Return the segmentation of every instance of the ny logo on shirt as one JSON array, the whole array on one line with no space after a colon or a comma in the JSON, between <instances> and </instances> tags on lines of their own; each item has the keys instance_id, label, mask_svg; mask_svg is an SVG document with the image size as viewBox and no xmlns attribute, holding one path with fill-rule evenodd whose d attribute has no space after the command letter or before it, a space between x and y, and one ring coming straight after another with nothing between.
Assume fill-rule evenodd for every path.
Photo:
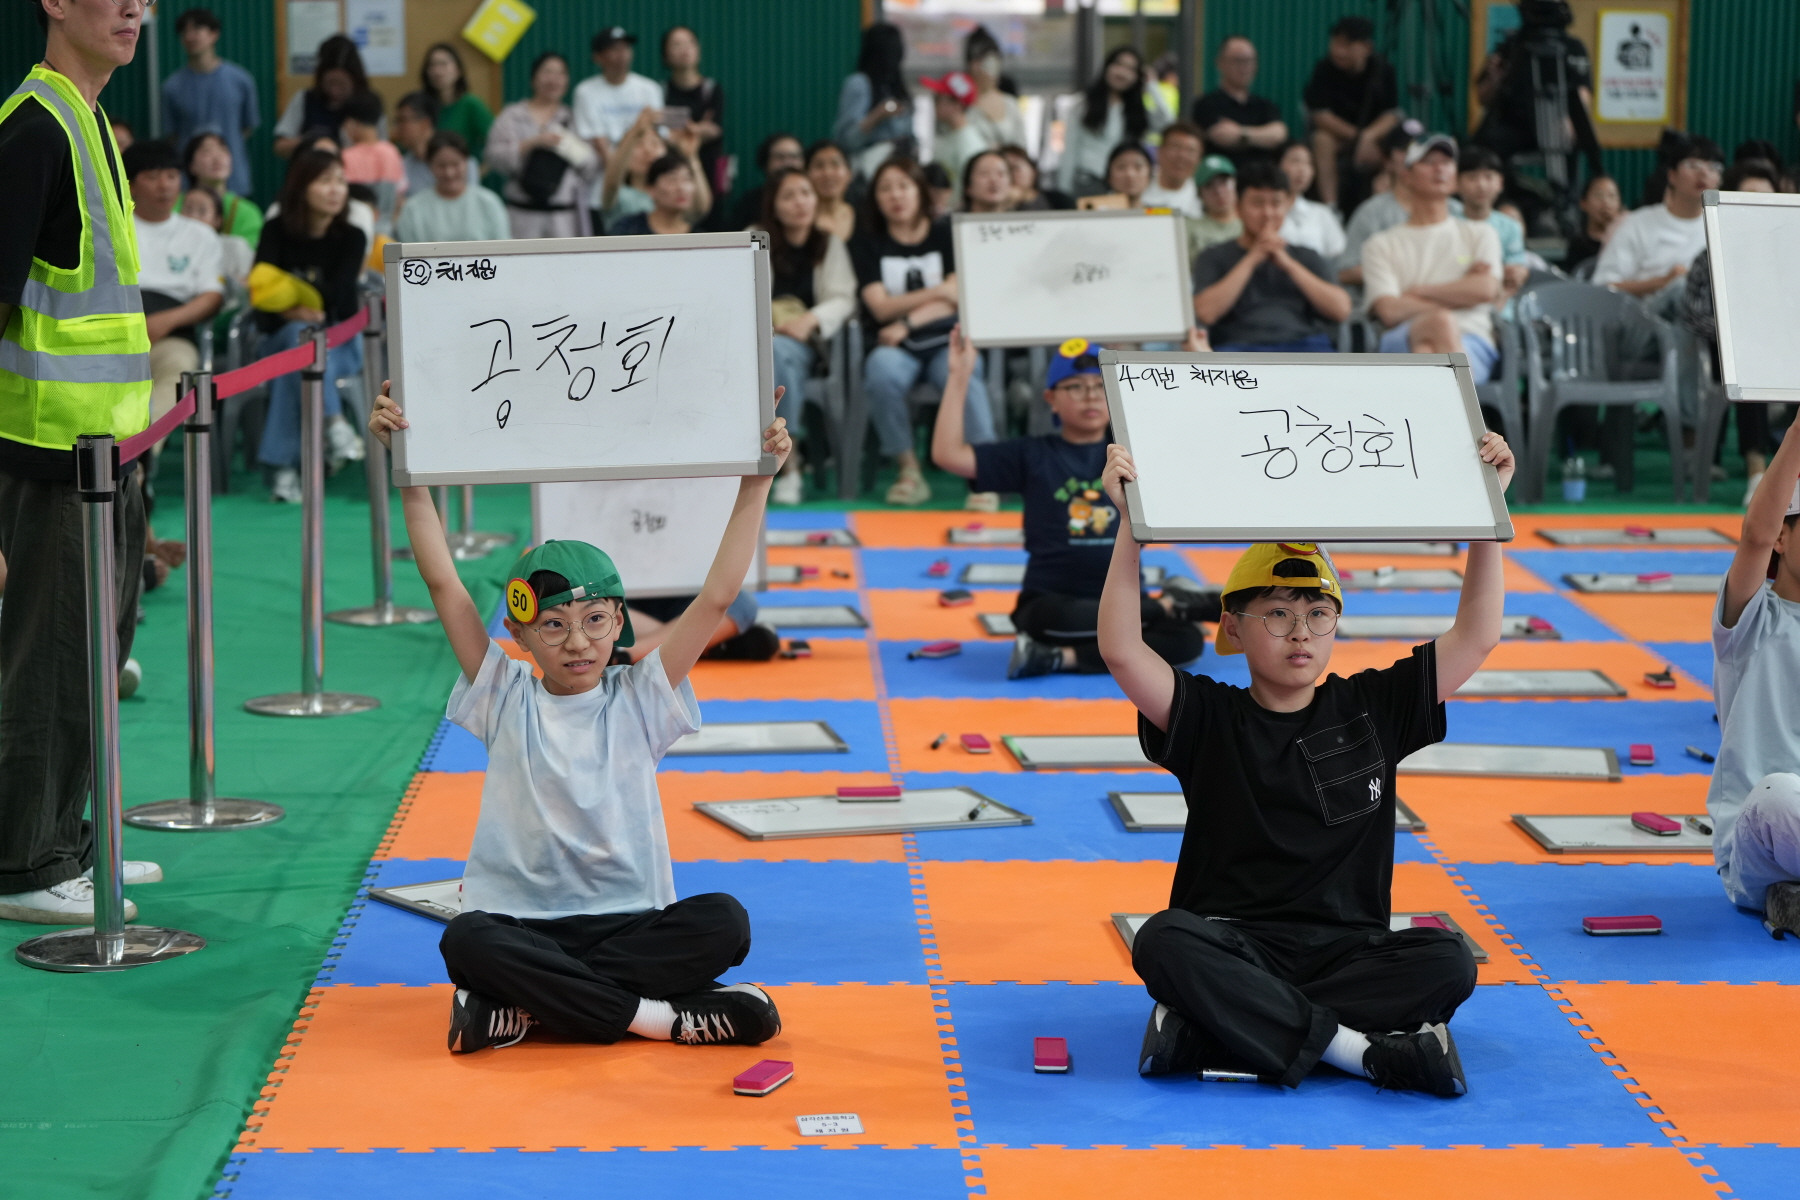
<instances>
[{"instance_id":1,"label":"ny logo on shirt","mask_svg":"<svg viewBox=\"0 0 1800 1200\"><path fill-rule=\"evenodd\" d=\"M1371 798L1371 804L1378 803L1381 797L1382 791L1382 783L1379 777L1369 779L1368 788Z\"/></svg>"}]
</instances>

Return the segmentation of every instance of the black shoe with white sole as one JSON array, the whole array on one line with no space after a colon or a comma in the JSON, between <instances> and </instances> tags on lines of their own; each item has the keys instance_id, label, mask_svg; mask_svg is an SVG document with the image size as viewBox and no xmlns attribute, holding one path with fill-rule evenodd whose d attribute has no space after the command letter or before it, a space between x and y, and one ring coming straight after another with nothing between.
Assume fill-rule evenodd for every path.
<instances>
[{"instance_id":1,"label":"black shoe with white sole","mask_svg":"<svg viewBox=\"0 0 1800 1200\"><path fill-rule=\"evenodd\" d=\"M448 1045L451 1052L462 1054L489 1048L501 1048L514 1045L524 1038L536 1021L520 1007L497 1004L467 989L459 989L454 993Z\"/></svg>"},{"instance_id":2,"label":"black shoe with white sole","mask_svg":"<svg viewBox=\"0 0 1800 1200\"><path fill-rule=\"evenodd\" d=\"M740 983L666 999L676 1014L670 1037L673 1042L691 1045L758 1045L779 1034L781 1027L778 1011L766 993L752 984Z\"/></svg>"},{"instance_id":3,"label":"black shoe with white sole","mask_svg":"<svg viewBox=\"0 0 1800 1200\"><path fill-rule=\"evenodd\" d=\"M1196 1072L1201 1068L1200 1051L1192 1025L1173 1009L1159 1003L1154 1009L1147 1024L1140 1054L1138 1073L1145 1076Z\"/></svg>"},{"instance_id":4,"label":"black shoe with white sole","mask_svg":"<svg viewBox=\"0 0 1800 1200\"><path fill-rule=\"evenodd\" d=\"M1370 1045L1363 1058L1364 1070L1381 1089L1419 1091L1445 1098L1455 1098L1467 1093L1467 1085L1458 1051L1446 1024L1427 1024L1415 1033L1369 1034Z\"/></svg>"},{"instance_id":5,"label":"black shoe with white sole","mask_svg":"<svg viewBox=\"0 0 1800 1200\"><path fill-rule=\"evenodd\" d=\"M1007 667L1006 677L1010 680L1039 676L1061 670L1063 660L1061 647L1039 642L1023 633L1017 634Z\"/></svg>"}]
</instances>

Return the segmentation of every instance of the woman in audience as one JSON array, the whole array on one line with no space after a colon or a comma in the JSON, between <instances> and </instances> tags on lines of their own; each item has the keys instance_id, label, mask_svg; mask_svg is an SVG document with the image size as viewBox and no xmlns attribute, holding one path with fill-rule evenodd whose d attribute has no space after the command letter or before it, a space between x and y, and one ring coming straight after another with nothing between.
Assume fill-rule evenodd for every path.
<instances>
[{"instance_id":1,"label":"woman in audience","mask_svg":"<svg viewBox=\"0 0 1800 1200\"><path fill-rule=\"evenodd\" d=\"M1013 190L1013 209L1020 211L1067 210L1075 208L1075 200L1064 192L1040 188L1040 175L1034 159L1021 145L1002 146L999 151L1005 156L1011 170Z\"/></svg>"},{"instance_id":2,"label":"woman in audience","mask_svg":"<svg viewBox=\"0 0 1800 1200\"><path fill-rule=\"evenodd\" d=\"M1024 119L1017 99L1002 89L1002 57L999 43L984 25L977 25L964 41L965 69L976 87L976 99L967 111L967 123L979 133L987 147L994 148L1009 144L1022 144L1026 139Z\"/></svg>"},{"instance_id":3,"label":"woman in audience","mask_svg":"<svg viewBox=\"0 0 1800 1200\"><path fill-rule=\"evenodd\" d=\"M822 139L812 144L806 151L805 168L817 198L817 222L822 229L847 244L854 235L856 227L856 208L844 197L853 176L843 147L828 139Z\"/></svg>"},{"instance_id":4,"label":"woman in audience","mask_svg":"<svg viewBox=\"0 0 1800 1200\"><path fill-rule=\"evenodd\" d=\"M433 189L409 198L398 219L397 239L404 243L503 240L511 236L504 204L491 191L470 181L468 146L459 133L441 130L432 135L425 149L425 159L433 177Z\"/></svg>"},{"instance_id":5,"label":"woman in audience","mask_svg":"<svg viewBox=\"0 0 1800 1200\"><path fill-rule=\"evenodd\" d=\"M758 227L770 233L774 378L786 390L778 413L786 418L796 446L772 487L772 503L791 505L803 500L803 465L799 449L804 439L805 387L826 345L856 310L856 280L846 245L818 221L818 198L808 173L790 168L777 171L764 188L764 210Z\"/></svg>"},{"instance_id":6,"label":"woman in audience","mask_svg":"<svg viewBox=\"0 0 1800 1200\"><path fill-rule=\"evenodd\" d=\"M690 230L710 211L712 199L697 152L698 136L692 128L674 130L666 142L657 131L659 113L646 108L609 158L601 199L606 234L644 233L633 217L646 216L658 207L651 172L654 165L669 156L685 162L689 168L690 193L681 214Z\"/></svg>"},{"instance_id":7,"label":"woman in audience","mask_svg":"<svg viewBox=\"0 0 1800 1200\"><path fill-rule=\"evenodd\" d=\"M645 172L644 187L652 206L650 210L631 213L609 223L607 234L620 236L653 234L674 235L692 233L696 219L708 209L699 199L704 190L696 157L671 151L654 161Z\"/></svg>"},{"instance_id":8,"label":"woman in audience","mask_svg":"<svg viewBox=\"0 0 1800 1200\"><path fill-rule=\"evenodd\" d=\"M1084 97L1066 128L1063 155L1058 167L1058 187L1076 197L1107 193L1106 170L1112 149L1123 141L1142 143L1150 132L1159 132L1173 121L1157 89L1146 87L1142 59L1128 46L1116 49L1106 57L1102 70L1086 90Z\"/></svg>"},{"instance_id":9,"label":"woman in audience","mask_svg":"<svg viewBox=\"0 0 1800 1200\"><path fill-rule=\"evenodd\" d=\"M875 23L863 31L856 71L842 84L833 137L849 154L856 174L867 179L880 164L897 151L909 154L913 145L911 96L903 75L904 37L898 27L887 23Z\"/></svg>"},{"instance_id":10,"label":"woman in audience","mask_svg":"<svg viewBox=\"0 0 1800 1200\"><path fill-rule=\"evenodd\" d=\"M436 43L427 50L420 72L421 88L436 100L438 107L435 122L438 131L456 133L462 137L470 155L478 161L483 156L488 135L495 117L483 99L469 90L463 63L457 50L449 43Z\"/></svg>"},{"instance_id":11,"label":"woman in audience","mask_svg":"<svg viewBox=\"0 0 1800 1200\"><path fill-rule=\"evenodd\" d=\"M348 187L338 155L312 147L296 153L280 194L279 215L272 214L262 232L252 276L252 303L258 310L256 321L262 335L259 357L295 347L304 328L348 320L362 303L357 289L366 248L365 234L348 221ZM300 374L290 371L269 384L269 402L258 457L264 467L274 502L297 503L300 499ZM362 457L363 440L343 415L335 380L361 372L361 338L354 337L328 353L324 384L327 449L333 465Z\"/></svg>"},{"instance_id":12,"label":"woman in audience","mask_svg":"<svg viewBox=\"0 0 1800 1200\"><path fill-rule=\"evenodd\" d=\"M599 162L589 145L573 136L573 112L563 101L571 81L568 63L561 55L551 50L538 56L530 70L531 97L505 106L489 130L486 165L508 177L503 193L513 238L581 237L589 232L582 196Z\"/></svg>"},{"instance_id":13,"label":"woman in audience","mask_svg":"<svg viewBox=\"0 0 1800 1200\"><path fill-rule=\"evenodd\" d=\"M1346 244L1345 232L1335 209L1307 196L1316 178L1316 164L1310 144L1293 140L1284 149L1278 164L1290 183L1293 204L1280 230L1280 237L1287 243L1313 249L1329 263L1342 253Z\"/></svg>"},{"instance_id":14,"label":"woman in audience","mask_svg":"<svg viewBox=\"0 0 1800 1200\"><path fill-rule=\"evenodd\" d=\"M972 157L964 166L964 211L975 213L1002 213L1015 208L1011 167L1005 155L1000 150L985 150Z\"/></svg>"},{"instance_id":15,"label":"woman in audience","mask_svg":"<svg viewBox=\"0 0 1800 1200\"><path fill-rule=\"evenodd\" d=\"M334 35L324 40L318 48L313 86L293 96L273 130L275 154L287 159L309 141L309 132L323 127L336 137L340 130L345 102L356 93L369 90L369 81L356 44L344 35ZM380 125L381 136L386 137L385 118Z\"/></svg>"},{"instance_id":16,"label":"woman in audience","mask_svg":"<svg viewBox=\"0 0 1800 1200\"><path fill-rule=\"evenodd\" d=\"M1583 218L1581 228L1575 237L1569 239L1562 264L1564 270L1571 273L1582 264L1598 257L1615 231L1624 212L1620 190L1615 180L1606 175L1595 175L1588 180L1579 203Z\"/></svg>"},{"instance_id":17,"label":"woman in audience","mask_svg":"<svg viewBox=\"0 0 1800 1200\"><path fill-rule=\"evenodd\" d=\"M221 265L225 275L240 288L245 287L254 259L254 246L242 237L232 233L223 226L224 203L219 193L212 188L197 184L187 189L179 201L178 209L183 215L207 225L218 233L221 252ZM223 322L229 320L229 315L221 312L219 320Z\"/></svg>"},{"instance_id":18,"label":"woman in audience","mask_svg":"<svg viewBox=\"0 0 1800 1200\"><path fill-rule=\"evenodd\" d=\"M228 145L217 132L199 133L189 140L184 153L184 170L191 187L207 188L218 196L221 208L219 229L222 233L237 236L252 248L258 243L265 216L254 202L230 192L226 186L233 168L233 158Z\"/></svg>"},{"instance_id":19,"label":"woman in audience","mask_svg":"<svg viewBox=\"0 0 1800 1200\"><path fill-rule=\"evenodd\" d=\"M718 170L723 148L723 92L717 81L700 73L701 50L696 32L684 25L674 25L665 32L661 46L661 57L668 76L664 86L665 109L685 109L697 139L697 155L703 179L711 190L724 185Z\"/></svg>"},{"instance_id":20,"label":"woman in audience","mask_svg":"<svg viewBox=\"0 0 1800 1200\"><path fill-rule=\"evenodd\" d=\"M928 215L928 185L921 166L908 159L892 159L875 170L866 209L850 251L865 315L865 331L870 348L864 366L864 383L882 454L895 460L899 475L885 496L889 504L917 506L931 497L915 449L907 395L921 378L940 391L948 374L950 329L955 325L957 299L953 246L947 222L933 222ZM994 441L995 429L983 378L978 374L971 384L965 421L966 438L972 445ZM971 495L970 506L991 510L999 500L991 494Z\"/></svg>"},{"instance_id":21,"label":"woman in audience","mask_svg":"<svg viewBox=\"0 0 1800 1200\"><path fill-rule=\"evenodd\" d=\"M1125 142L1114 147L1107 159L1105 177L1108 193L1125 197L1126 208L1138 208L1143 194L1149 187L1154 175L1153 167L1148 150L1139 143Z\"/></svg>"}]
</instances>

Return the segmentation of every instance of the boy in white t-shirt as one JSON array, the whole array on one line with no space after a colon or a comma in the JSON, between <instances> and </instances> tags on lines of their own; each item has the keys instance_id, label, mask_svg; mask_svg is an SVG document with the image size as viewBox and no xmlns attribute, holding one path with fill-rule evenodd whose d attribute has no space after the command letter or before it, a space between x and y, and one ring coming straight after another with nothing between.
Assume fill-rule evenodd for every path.
<instances>
[{"instance_id":1,"label":"boy in white t-shirt","mask_svg":"<svg viewBox=\"0 0 1800 1200\"><path fill-rule=\"evenodd\" d=\"M144 304L150 343L151 415L153 420L168 412L176 403L180 373L198 369L198 328L213 318L222 307L224 294L222 251L219 236L210 226L174 211L181 194L181 164L173 147L163 140L137 143L122 154L134 205L133 219L138 245L140 268L138 283Z\"/></svg>"},{"instance_id":2,"label":"boy in white t-shirt","mask_svg":"<svg viewBox=\"0 0 1800 1200\"><path fill-rule=\"evenodd\" d=\"M1715 657L1714 685L1722 742L1708 794L1716 865L1728 898L1741 907L1763 910L1770 930L1800 932L1800 436L1790 432L1769 464L1746 510L1738 546L1723 583L1711 626Z\"/></svg>"},{"instance_id":3,"label":"boy in white t-shirt","mask_svg":"<svg viewBox=\"0 0 1800 1200\"><path fill-rule=\"evenodd\" d=\"M449 702L447 717L483 740L489 756L478 822L463 881L463 911L446 929L440 946L455 992L448 1042L455 1054L516 1044L535 1024L570 1040L611 1044L629 1034L687 1044L757 1045L780 1033L780 1017L766 993L749 983L720 986L715 977L743 961L750 947L749 917L735 898L719 892L677 900L655 774L658 761L675 741L701 727L700 712L687 676L737 594L756 549L772 476L746 476L703 589L653 652L630 666L608 667L613 651L635 641L622 583L609 557L586 542L548 541L524 554L506 588L507 629L537 666L510 658L492 638L456 570L427 487L403 488L407 527L419 569L462 670ZM408 423L384 387L369 425L384 443ZM785 461L792 443L779 417L763 434L763 450Z\"/></svg>"}]
</instances>

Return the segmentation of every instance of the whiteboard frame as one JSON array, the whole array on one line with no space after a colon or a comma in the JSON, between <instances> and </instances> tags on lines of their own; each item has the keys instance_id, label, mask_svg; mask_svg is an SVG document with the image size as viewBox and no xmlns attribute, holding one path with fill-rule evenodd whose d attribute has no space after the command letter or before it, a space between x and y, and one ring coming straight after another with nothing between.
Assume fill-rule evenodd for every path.
<instances>
[{"instance_id":1,"label":"whiteboard frame","mask_svg":"<svg viewBox=\"0 0 1800 1200\"><path fill-rule=\"evenodd\" d=\"M1131 334L1131 340L1183 342L1194 325L1192 298L1191 265L1193 256L1188 247L1185 221L1179 213L1152 213L1142 209L1123 210L1138 217L1167 217L1172 229L1173 244L1171 248L1176 258L1180 293L1184 299L1185 325L1170 330L1145 330ZM1107 218L1118 220L1121 210L1044 210L996 214L952 213L951 234L955 257L959 313L967 313L966 274L961 268L964 260L960 230L971 223L991 222L997 219L1026 220L1091 220L1101 213ZM995 339L986 337L971 329L970 342L976 348L1059 345L1071 337L1087 337L1091 331L1072 328L1059 334L1030 338Z\"/></svg>"},{"instance_id":2,"label":"whiteboard frame","mask_svg":"<svg viewBox=\"0 0 1800 1200\"><path fill-rule=\"evenodd\" d=\"M406 408L401 312L405 293L401 278L402 262L411 259L466 258L566 253L597 253L652 250L752 249L755 292L760 429L766 429L774 420L771 296L772 281L766 232L535 239L433 243L388 243L383 249L385 292L389 308L386 322L393 398ZM774 475L779 464L775 455L761 452L758 458L719 462L610 467L414 472L407 467L405 431L391 435L391 478L395 487L467 484L557 482L622 479Z\"/></svg>"},{"instance_id":3,"label":"whiteboard frame","mask_svg":"<svg viewBox=\"0 0 1800 1200\"><path fill-rule=\"evenodd\" d=\"M1480 464L1494 522L1492 526L1449 526L1427 525L1385 528L1371 532L1367 527L1295 527L1261 525L1184 527L1150 527L1138 519L1142 506L1136 480L1124 483L1133 538L1141 544L1155 542L1225 543L1296 541L1324 543L1398 541L1513 541L1515 533L1493 466ZM1118 369L1120 362L1166 365L1244 366L1327 365L1339 371L1368 367L1450 367L1457 383L1473 441L1478 444L1486 431L1466 354L1193 353L1102 350L1099 359L1116 441L1131 453L1131 437L1119 392Z\"/></svg>"},{"instance_id":4,"label":"whiteboard frame","mask_svg":"<svg viewBox=\"0 0 1800 1200\"><path fill-rule=\"evenodd\" d=\"M1800 195L1779 193L1727 192L1708 190L1703 194L1703 214L1712 278L1712 289L1718 335L1719 368L1727 400L1735 402L1785 402L1800 401L1800 386L1786 388L1746 387L1738 383L1726 283L1727 273L1720 252L1718 209L1722 206L1743 206L1800 208Z\"/></svg>"}]
</instances>

